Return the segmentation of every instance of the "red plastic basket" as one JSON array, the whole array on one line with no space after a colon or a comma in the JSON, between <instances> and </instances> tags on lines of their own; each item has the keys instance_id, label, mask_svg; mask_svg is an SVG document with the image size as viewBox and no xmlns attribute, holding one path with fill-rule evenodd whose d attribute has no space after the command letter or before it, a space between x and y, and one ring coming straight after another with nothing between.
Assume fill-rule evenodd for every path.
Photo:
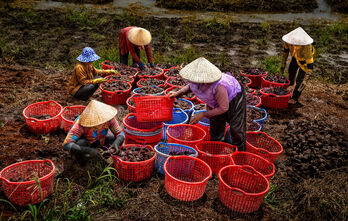
<instances>
[{"instance_id":1,"label":"red plastic basket","mask_svg":"<svg viewBox=\"0 0 348 221\"><path fill-rule=\"evenodd\" d=\"M178 67L172 67L166 70L164 74L164 78L166 79L170 77L172 76L168 76L167 73L169 70L174 69L178 69L181 67L176 66Z\"/></svg>"},{"instance_id":2,"label":"red plastic basket","mask_svg":"<svg viewBox=\"0 0 348 221\"><path fill-rule=\"evenodd\" d=\"M221 168L225 167L224 166L232 164L232 160L231 159L232 153L236 152L238 150L236 146L231 145L227 143L216 141L204 141L195 145L195 149L197 150L198 154L198 158L203 160L204 161L209 165L212 170L213 174L218 174Z\"/></svg>"},{"instance_id":3,"label":"red plastic basket","mask_svg":"<svg viewBox=\"0 0 348 221\"><path fill-rule=\"evenodd\" d=\"M148 80L150 78L143 78L141 79L136 83L137 87L144 87L144 85L141 85L141 83ZM163 84L157 85L151 85L154 86L160 87L164 88L165 86L164 82Z\"/></svg>"},{"instance_id":4,"label":"red plastic basket","mask_svg":"<svg viewBox=\"0 0 348 221\"><path fill-rule=\"evenodd\" d=\"M263 92L263 89L261 89L260 92L262 95L261 97L263 106L266 107L274 109L286 109L288 106L289 101L291 97L291 91L289 94L285 95L277 95L269 93L269 94Z\"/></svg>"},{"instance_id":5,"label":"red plastic basket","mask_svg":"<svg viewBox=\"0 0 348 221\"><path fill-rule=\"evenodd\" d=\"M130 87L126 90L122 91L115 91L113 92L105 90L102 88L103 84L100 84L100 88L103 100L106 104L113 105L125 104L126 102L126 101L130 95L132 87L131 83L129 82L123 81ZM118 80L112 80L114 79L110 80L107 82L116 81L120 81Z\"/></svg>"},{"instance_id":6,"label":"red plastic basket","mask_svg":"<svg viewBox=\"0 0 348 221\"><path fill-rule=\"evenodd\" d=\"M188 146L195 148L195 145L203 141L206 135L206 132L202 129L194 125L184 124L181 124L177 125L170 125L167 129L166 133L168 137L168 143L175 143Z\"/></svg>"},{"instance_id":7,"label":"red plastic basket","mask_svg":"<svg viewBox=\"0 0 348 221\"><path fill-rule=\"evenodd\" d=\"M55 167L52 161L48 160L29 160L13 164L3 169L0 173L0 180L2 180L2 187L7 198L13 203L17 205L24 206L31 204L35 204L40 202L49 196L53 193L53 176L55 172ZM30 179L30 181L15 182L10 180L16 179L17 180L19 179L17 178ZM39 181L39 184L34 180L36 175Z\"/></svg>"},{"instance_id":8,"label":"red plastic basket","mask_svg":"<svg viewBox=\"0 0 348 221\"><path fill-rule=\"evenodd\" d=\"M161 122L140 122L137 120L137 116L133 113L129 113L123 120L125 137L125 144L147 144L153 146L160 142L161 139L163 134L163 123Z\"/></svg>"},{"instance_id":9,"label":"red plastic basket","mask_svg":"<svg viewBox=\"0 0 348 221\"><path fill-rule=\"evenodd\" d=\"M247 131L246 134L246 151L249 152L259 155L265 159L272 163L274 163L279 155L282 153L283 149L282 145L277 141L263 132L255 132Z\"/></svg>"},{"instance_id":10,"label":"red plastic basket","mask_svg":"<svg viewBox=\"0 0 348 221\"><path fill-rule=\"evenodd\" d=\"M253 167L255 170L259 172L266 177L267 180L270 180L272 176L273 176L275 172L275 168L274 164L255 154L247 152L236 152L232 154L232 164L235 165L242 165L240 166L247 165Z\"/></svg>"},{"instance_id":11,"label":"red plastic basket","mask_svg":"<svg viewBox=\"0 0 348 221\"><path fill-rule=\"evenodd\" d=\"M164 77L164 70L156 67L154 68L157 69L161 71L159 74L155 75L149 75L143 74L142 76L141 71L138 72L138 76L140 79L145 78L150 78L163 79Z\"/></svg>"},{"instance_id":12,"label":"red plastic basket","mask_svg":"<svg viewBox=\"0 0 348 221\"><path fill-rule=\"evenodd\" d=\"M174 77L170 77L166 79L165 83L166 87L184 87L180 85L174 85L168 82L171 81L169 80L176 78Z\"/></svg>"},{"instance_id":13,"label":"red plastic basket","mask_svg":"<svg viewBox=\"0 0 348 221\"><path fill-rule=\"evenodd\" d=\"M262 103L262 101L261 97L251 94L246 95L249 96L254 96L252 97L257 98L258 102L256 105L252 105L247 103L247 105L258 107L260 107Z\"/></svg>"},{"instance_id":14,"label":"red plastic basket","mask_svg":"<svg viewBox=\"0 0 348 221\"><path fill-rule=\"evenodd\" d=\"M165 187L168 194L175 198L179 200L188 201L193 201L198 199L202 197L205 191L208 180L212 177L212 171L208 164L201 160L193 157L187 156L170 156L166 161L164 165L165 179Z\"/></svg>"},{"instance_id":15,"label":"red plastic basket","mask_svg":"<svg viewBox=\"0 0 348 221\"><path fill-rule=\"evenodd\" d=\"M130 83L131 83L132 87L135 85L135 81L134 77L130 76L121 75L119 76L125 77L128 79L124 81L126 81ZM105 78L110 79L110 78L116 80L121 80L119 79L113 78L113 75L108 75L110 76L106 76Z\"/></svg>"},{"instance_id":16,"label":"red plastic basket","mask_svg":"<svg viewBox=\"0 0 348 221\"><path fill-rule=\"evenodd\" d=\"M109 61L103 61L102 64L102 69L105 70L114 69L115 67L110 65L106 65L105 62L111 62Z\"/></svg>"},{"instance_id":17,"label":"red plastic basket","mask_svg":"<svg viewBox=\"0 0 348 221\"><path fill-rule=\"evenodd\" d=\"M134 103L133 98L135 96L140 96L140 94L133 94L133 95L129 97L126 101L126 104L130 113L135 113L135 106L131 105L130 103L131 99Z\"/></svg>"},{"instance_id":18,"label":"red plastic basket","mask_svg":"<svg viewBox=\"0 0 348 221\"><path fill-rule=\"evenodd\" d=\"M51 133L59 129L61 124L61 118L60 116L62 112L63 108L61 105L54 101L47 101L45 102L40 102L32 104L27 107L23 110L23 115L25 119L30 131L36 134L46 134ZM42 115L45 114L52 116L52 118L45 120L40 120L33 118L29 116L36 115Z\"/></svg>"},{"instance_id":19,"label":"red plastic basket","mask_svg":"<svg viewBox=\"0 0 348 221\"><path fill-rule=\"evenodd\" d=\"M165 122L170 121L172 120L173 112L173 107L174 99L170 98L166 96L140 96L138 97L133 97L133 98L135 105L135 109L138 121L141 122L156 122L161 121Z\"/></svg>"},{"instance_id":20,"label":"red plastic basket","mask_svg":"<svg viewBox=\"0 0 348 221\"><path fill-rule=\"evenodd\" d=\"M68 133L74 122L74 121L69 120L70 117L75 117L73 116L79 115L83 112L86 106L68 106L63 109L61 116L62 121L61 122L61 128L67 133Z\"/></svg>"},{"instance_id":21,"label":"red plastic basket","mask_svg":"<svg viewBox=\"0 0 348 221\"><path fill-rule=\"evenodd\" d=\"M265 77L262 77L261 87L263 88L266 87L280 87L287 88L290 84L289 78L288 80L287 78L287 83L278 83L266 80L265 81Z\"/></svg>"},{"instance_id":22,"label":"red plastic basket","mask_svg":"<svg viewBox=\"0 0 348 221\"><path fill-rule=\"evenodd\" d=\"M172 86L174 87L170 87L165 90L164 94L167 95L169 94L169 92L177 88L181 88L180 89L184 87L181 86ZM196 100L196 96L190 97L192 98L185 96L181 96L180 98L188 100L192 102L194 102Z\"/></svg>"},{"instance_id":23,"label":"red plastic basket","mask_svg":"<svg viewBox=\"0 0 348 221\"><path fill-rule=\"evenodd\" d=\"M234 211L241 213L250 213L258 210L261 204L265 194L269 191L269 182L262 174L258 172L253 168L249 166L243 166L229 165L221 169L218 176L220 181L219 186L219 196L220 200L225 206Z\"/></svg>"},{"instance_id":24,"label":"red plastic basket","mask_svg":"<svg viewBox=\"0 0 348 221\"><path fill-rule=\"evenodd\" d=\"M250 90L252 91L248 94L255 95L256 93L256 89L250 88L246 89L249 90ZM248 93L247 91L245 92Z\"/></svg>"},{"instance_id":25,"label":"red plastic basket","mask_svg":"<svg viewBox=\"0 0 348 221\"><path fill-rule=\"evenodd\" d=\"M136 162L132 162L124 161L118 157L113 155L112 156L112 157L114 161L114 166L118 173L120 179L127 181L131 181L135 182L142 181L148 179L151 175L154 168L154 166L156 155L153 148L149 145L146 145L145 148L147 148L154 152L154 153L153 157L145 161ZM129 148L132 146L143 147L142 145L132 144L128 145L126 145L119 147L121 148L126 147L124 148Z\"/></svg>"},{"instance_id":26,"label":"red plastic basket","mask_svg":"<svg viewBox=\"0 0 348 221\"><path fill-rule=\"evenodd\" d=\"M250 75L245 73L241 71L240 70L240 74L247 77L251 80L251 83L245 84L249 87L255 88L259 88L261 87L262 77L264 77L269 73L265 72L265 74L255 75Z\"/></svg>"}]
</instances>

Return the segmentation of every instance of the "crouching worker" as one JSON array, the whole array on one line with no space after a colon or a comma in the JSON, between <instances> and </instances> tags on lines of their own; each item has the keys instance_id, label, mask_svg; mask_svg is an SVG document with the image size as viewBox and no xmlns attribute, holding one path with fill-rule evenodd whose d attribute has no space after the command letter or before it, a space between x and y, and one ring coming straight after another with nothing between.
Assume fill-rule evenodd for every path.
<instances>
[{"instance_id":1,"label":"crouching worker","mask_svg":"<svg viewBox=\"0 0 348 221\"><path fill-rule=\"evenodd\" d=\"M93 66L93 62L101 58L95 53L93 49L89 47L85 47L83 50L81 55L77 57L78 62L75 66L74 70L69 83L68 89L69 93L77 99L86 101L89 97L93 95L98 88L100 83L106 82L108 79L100 77L113 74L119 74L114 70L98 70Z\"/></svg>"},{"instance_id":2,"label":"crouching worker","mask_svg":"<svg viewBox=\"0 0 348 221\"><path fill-rule=\"evenodd\" d=\"M98 101L92 100L87 106L80 116L75 122L69 132L63 144L64 149L82 158L87 157L93 158L97 158L101 157L99 149L105 146L110 146L110 148L115 149L122 145L124 138L124 134L115 117L118 111L113 107Z\"/></svg>"},{"instance_id":3,"label":"crouching worker","mask_svg":"<svg viewBox=\"0 0 348 221\"><path fill-rule=\"evenodd\" d=\"M198 58L183 68L179 73L182 77L190 82L190 83L177 92L170 92L169 97L176 97L191 91L201 100L207 104L207 111L198 113L192 116L190 124L196 124L205 117L209 118L210 122L210 133L212 141L224 141L238 147L238 150L243 151L245 150L246 131L246 101L244 88L239 83L233 76L227 74L223 74L217 67L204 58ZM230 130L225 138L225 131L226 123L230 124Z\"/></svg>"}]
</instances>

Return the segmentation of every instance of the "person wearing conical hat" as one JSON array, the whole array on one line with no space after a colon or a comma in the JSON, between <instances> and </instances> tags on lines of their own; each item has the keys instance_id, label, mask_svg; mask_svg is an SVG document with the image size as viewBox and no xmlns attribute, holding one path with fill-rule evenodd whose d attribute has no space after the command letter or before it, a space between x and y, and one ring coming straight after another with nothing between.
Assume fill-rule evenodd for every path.
<instances>
[{"instance_id":1,"label":"person wearing conical hat","mask_svg":"<svg viewBox=\"0 0 348 221\"><path fill-rule=\"evenodd\" d=\"M99 157L100 155L98 148L111 145L112 148L117 148L123 143L124 139L124 134L115 117L117 113L116 108L98 101L92 100L86 107L79 117L75 122L65 138L63 145L64 149L77 155L82 155L88 157Z\"/></svg>"},{"instance_id":2,"label":"person wearing conical hat","mask_svg":"<svg viewBox=\"0 0 348 221\"><path fill-rule=\"evenodd\" d=\"M214 65L204 58L202 57L195 60L181 69L179 73L181 77L191 82L177 92L170 92L169 97L176 97L191 91L195 94L195 96L207 104L207 111L198 113L193 115L190 121L190 124L195 124L205 117L209 118L210 122L210 133L212 141L224 141L229 143L238 147L238 150L243 151L245 150L246 129L246 101L244 88L240 84L233 76L223 73ZM225 131L226 123L230 124L230 131L225 138Z\"/></svg>"},{"instance_id":3,"label":"person wearing conical hat","mask_svg":"<svg viewBox=\"0 0 348 221\"><path fill-rule=\"evenodd\" d=\"M128 65L128 58L129 52L133 59L133 64L137 64L140 69L142 70L147 66L140 61L140 50L145 49L147 59L151 67L154 67L152 59L150 44L152 38L151 33L147 30L143 28L137 27L127 27L122 29L119 34L120 62L123 64Z\"/></svg>"},{"instance_id":4,"label":"person wearing conical hat","mask_svg":"<svg viewBox=\"0 0 348 221\"><path fill-rule=\"evenodd\" d=\"M284 44L284 51L282 59L281 73L285 73L284 72L289 52L292 57L289 65L288 72L288 76L290 81L290 85L289 89L293 91L292 96L292 100L298 101L299 98L302 92L305 87L304 79L309 76L307 74L312 73L315 55L315 50L313 46L312 47L313 40L300 26L298 28L290 32L282 37L282 39L285 43Z\"/></svg>"},{"instance_id":5,"label":"person wearing conical hat","mask_svg":"<svg viewBox=\"0 0 348 221\"><path fill-rule=\"evenodd\" d=\"M81 55L76 58L79 62L75 66L71 77L68 86L68 90L71 95L77 99L86 101L91 96L92 96L99 86L99 84L107 81L107 79L99 76L104 76L114 74L119 74L114 70L98 70L93 66L93 62L101 58L95 53L93 49L89 47L85 47L83 50Z\"/></svg>"}]
</instances>

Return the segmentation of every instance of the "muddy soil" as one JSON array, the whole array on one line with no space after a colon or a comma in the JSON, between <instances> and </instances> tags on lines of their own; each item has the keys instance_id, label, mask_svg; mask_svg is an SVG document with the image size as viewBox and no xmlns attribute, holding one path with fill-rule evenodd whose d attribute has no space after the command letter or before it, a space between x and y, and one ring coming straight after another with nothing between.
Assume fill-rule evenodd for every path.
<instances>
[{"instance_id":1,"label":"muddy soil","mask_svg":"<svg viewBox=\"0 0 348 221\"><path fill-rule=\"evenodd\" d=\"M84 46L92 46L97 52L102 52L103 48L118 47L115 41L118 31L125 26L134 24L154 30L163 30L162 34L153 33L152 50L170 57L174 51L184 54L189 50L191 58L181 61L188 62L194 58L203 55L220 68L236 72L245 67L253 67L256 61L270 55L282 53L281 36L300 25L296 23L272 23L268 29L259 24L232 22L226 26L215 22L215 24L176 19L162 19L150 17L132 17L132 23L130 18L103 14L90 15L95 23L68 20L65 11L41 11L0 8L0 63L0 151L0 170L11 164L24 160L50 158L57 167L57 176L74 180L73 186L84 188L88 182L87 169L77 164L73 157L62 149L62 144L66 135L62 130L43 136L33 134L29 131L22 114L23 109L30 104L40 101L54 100L63 106L78 105L87 105L88 101L84 102L76 100L67 92L67 84L77 57ZM318 197L307 203L303 194L316 196L317 189L312 190L305 186L306 182L310 182L328 186L328 182L322 183L320 177L310 178L292 179L284 168L296 169L292 163L293 157L284 152L276 162L276 174L271 180L272 184L278 188L271 193L277 203L267 199L257 212L246 215L232 213L222 205L218 199L218 181L216 177L208 182L206 193L201 199L191 203L180 202L170 197L164 189L164 178L154 174L149 180L131 186L135 194L129 198L125 206L119 209L92 214L92 220L166 220L170 219L187 220L292 220L301 212L302 218L307 216L317 220L336 214L324 207L318 207L313 214L313 208L307 206L318 201ZM267 109L268 117L264 125L263 131L282 143L284 147L288 145L287 130L291 121L296 122L308 122L308 126L315 120L323 121L333 131L338 131L347 137L348 131L348 105L347 64L343 52L348 50L344 32L325 32L330 41L327 45L322 37L315 47L322 49L315 64L314 72L297 104L291 103L287 110L275 110ZM317 32L325 26L303 24L302 27L318 40L322 35ZM128 110L123 106L116 106L119 110L118 119L122 120ZM1 203L0 208L6 214L19 215ZM169 45L162 37L169 34L174 39ZM343 196L348 195L344 188L337 188L336 192ZM324 78L337 84L330 84L315 80ZM69 199L74 203L79 197L77 193ZM92 98L101 99L99 89ZM339 176L345 176L340 180L346 180L347 172L342 172ZM322 188L327 192L320 196L330 195L330 189ZM0 197L5 198L2 192Z\"/></svg>"},{"instance_id":2,"label":"muddy soil","mask_svg":"<svg viewBox=\"0 0 348 221\"><path fill-rule=\"evenodd\" d=\"M200 0L157 0L157 5L168 8L176 9L197 10L220 11L248 11L281 12L306 12L313 11L318 6L317 1L313 0L302 0L298 1L294 0L290 0L286 1L282 0L277 0L271 1L263 0L259 1L255 0L233 1L217 0L218 1Z\"/></svg>"}]
</instances>

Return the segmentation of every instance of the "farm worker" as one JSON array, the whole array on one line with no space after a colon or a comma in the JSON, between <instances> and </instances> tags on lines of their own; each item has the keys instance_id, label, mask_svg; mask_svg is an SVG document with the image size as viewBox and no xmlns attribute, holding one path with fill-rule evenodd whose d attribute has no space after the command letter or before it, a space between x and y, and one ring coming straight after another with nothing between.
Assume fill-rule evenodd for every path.
<instances>
[{"instance_id":1,"label":"farm worker","mask_svg":"<svg viewBox=\"0 0 348 221\"><path fill-rule=\"evenodd\" d=\"M75 66L69 83L68 88L69 93L77 99L82 100L88 100L89 97L93 95L93 94L98 88L100 83L106 82L108 80L99 76L104 76L114 74L119 74L114 70L98 70L94 67L92 63L100 58L94 51L91 47L85 47L83 50L81 55L77 57L78 62Z\"/></svg>"},{"instance_id":2,"label":"farm worker","mask_svg":"<svg viewBox=\"0 0 348 221\"><path fill-rule=\"evenodd\" d=\"M282 37L284 44L284 52L282 58L281 73L283 73L285 68L289 52L292 56L291 61L289 65L288 72L288 76L290 81L290 85L289 89L293 91L292 98L293 100L298 101L298 100L306 85L301 83L304 81L305 75L307 79L309 75L313 70L313 66L315 55L315 50L313 46L312 47L313 40L300 26L298 28L290 32Z\"/></svg>"},{"instance_id":3,"label":"farm worker","mask_svg":"<svg viewBox=\"0 0 348 221\"><path fill-rule=\"evenodd\" d=\"M124 139L124 134L115 117L117 113L117 110L111 106L95 100L91 100L79 117L75 122L66 137L63 144L64 149L77 155L82 155L86 157L99 157L101 152L96 148L101 148L104 146L109 146L116 149L123 143Z\"/></svg>"},{"instance_id":4,"label":"farm worker","mask_svg":"<svg viewBox=\"0 0 348 221\"><path fill-rule=\"evenodd\" d=\"M151 33L147 30L143 28L137 27L126 27L121 30L119 34L119 44L120 62L123 64L128 65L128 57L129 51L133 59L133 64L137 64L140 69L143 70L146 68L146 65L140 61L140 50L145 49L146 54L148 62L150 63L150 67L154 67L152 59L150 44L151 40Z\"/></svg>"},{"instance_id":5,"label":"farm worker","mask_svg":"<svg viewBox=\"0 0 348 221\"><path fill-rule=\"evenodd\" d=\"M176 97L191 91L201 100L207 104L207 111L198 113L193 115L190 121L190 124L195 124L205 117L210 119L210 133L212 141L225 141L238 147L238 150L243 151L245 150L246 129L246 101L244 88L239 83L233 76L223 73L214 65L204 58L202 57L195 60L180 70L179 74L190 83L178 91L169 93L169 97ZM230 127L230 132L224 138L226 123L229 123Z\"/></svg>"}]
</instances>

